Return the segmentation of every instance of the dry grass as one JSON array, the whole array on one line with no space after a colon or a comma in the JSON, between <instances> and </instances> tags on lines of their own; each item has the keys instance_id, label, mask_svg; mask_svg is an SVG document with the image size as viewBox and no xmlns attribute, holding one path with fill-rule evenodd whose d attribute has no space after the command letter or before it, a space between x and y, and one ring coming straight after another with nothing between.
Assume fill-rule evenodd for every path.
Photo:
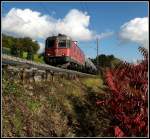
<instances>
[{"instance_id":1,"label":"dry grass","mask_svg":"<svg viewBox=\"0 0 150 139\"><path fill-rule=\"evenodd\" d=\"M53 82L47 81L38 83L34 83L27 86L23 86L22 84L16 84L13 82L10 83L7 76L3 75L3 82L2 109L2 124L3 126L2 133L4 137L16 137L20 136L22 137L26 136L39 137L61 137L65 136L72 137L76 136L80 137L85 136L109 136L105 133L105 129L109 126L109 119L104 119L99 117L99 111L95 103L98 96L99 98L102 91L103 85L103 81L99 78L94 79L92 78L83 78L78 81L62 80L58 80Z\"/></svg>"}]
</instances>

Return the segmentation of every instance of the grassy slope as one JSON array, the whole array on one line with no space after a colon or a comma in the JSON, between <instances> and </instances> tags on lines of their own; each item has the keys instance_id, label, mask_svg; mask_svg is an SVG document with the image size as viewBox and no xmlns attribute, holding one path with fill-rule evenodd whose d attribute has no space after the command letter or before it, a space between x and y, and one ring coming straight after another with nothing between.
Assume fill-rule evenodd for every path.
<instances>
[{"instance_id":1,"label":"grassy slope","mask_svg":"<svg viewBox=\"0 0 150 139\"><path fill-rule=\"evenodd\" d=\"M36 137L41 136L45 137L48 136L104 136L112 136L105 132L105 130L109 125L109 120L105 116L106 113L98 108L97 108L95 103L97 98L102 97L103 92L103 83L101 79L97 78L98 79L87 78L81 79L77 81L63 80L58 80L54 82L47 81L45 82L34 83L27 86L24 86L20 83L11 82L7 76L3 74L2 89L3 92L2 97L2 130L3 136L32 136ZM103 117L102 112L104 115Z\"/></svg>"}]
</instances>

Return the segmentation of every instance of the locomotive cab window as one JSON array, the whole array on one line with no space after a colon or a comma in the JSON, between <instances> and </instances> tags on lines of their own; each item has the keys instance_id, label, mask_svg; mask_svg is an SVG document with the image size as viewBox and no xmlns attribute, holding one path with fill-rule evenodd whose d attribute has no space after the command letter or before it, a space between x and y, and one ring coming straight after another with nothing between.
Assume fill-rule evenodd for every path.
<instances>
[{"instance_id":1,"label":"locomotive cab window","mask_svg":"<svg viewBox=\"0 0 150 139\"><path fill-rule=\"evenodd\" d=\"M47 40L47 41L46 45L47 43L46 47L49 48L53 47L55 44L55 40Z\"/></svg>"},{"instance_id":2,"label":"locomotive cab window","mask_svg":"<svg viewBox=\"0 0 150 139\"><path fill-rule=\"evenodd\" d=\"M66 40L59 40L59 47L64 47L62 48L66 47Z\"/></svg>"}]
</instances>

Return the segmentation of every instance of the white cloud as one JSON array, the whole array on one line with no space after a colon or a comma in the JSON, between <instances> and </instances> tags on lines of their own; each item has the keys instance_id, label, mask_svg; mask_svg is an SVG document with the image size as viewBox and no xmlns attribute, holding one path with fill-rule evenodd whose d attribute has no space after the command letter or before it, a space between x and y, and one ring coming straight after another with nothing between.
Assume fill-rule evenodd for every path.
<instances>
[{"instance_id":1,"label":"white cloud","mask_svg":"<svg viewBox=\"0 0 150 139\"><path fill-rule=\"evenodd\" d=\"M23 9L25 10L13 8L2 18L2 31L6 33L12 34L20 37L28 36L35 39L42 38L46 39L45 38L51 35L57 35L58 33L62 33L70 36L74 39L86 41L92 39L93 35L94 35L92 31L88 29L89 24L90 16L88 16L86 12L78 11L80 10L74 9L70 10L66 16L62 19L56 19L51 16L46 15L42 15L40 12L29 10L31 9Z\"/></svg>"},{"instance_id":2,"label":"white cloud","mask_svg":"<svg viewBox=\"0 0 150 139\"><path fill-rule=\"evenodd\" d=\"M40 53L44 52L45 46L45 44L41 42L38 42L38 43L40 47L40 50L39 48L38 53Z\"/></svg>"},{"instance_id":3,"label":"white cloud","mask_svg":"<svg viewBox=\"0 0 150 139\"><path fill-rule=\"evenodd\" d=\"M25 10L17 9L14 8L10 10L6 16L2 18L2 31L10 34L15 34L16 36L23 37L27 36L35 39L40 38L45 38L53 29L54 28L53 19L45 15L42 16L41 13L37 12L38 11L33 11L29 9L23 9Z\"/></svg>"},{"instance_id":4,"label":"white cloud","mask_svg":"<svg viewBox=\"0 0 150 139\"><path fill-rule=\"evenodd\" d=\"M105 31L107 32L103 32L98 35L95 36L96 38L101 39L103 39L111 36L115 33L112 31Z\"/></svg>"},{"instance_id":5,"label":"white cloud","mask_svg":"<svg viewBox=\"0 0 150 139\"><path fill-rule=\"evenodd\" d=\"M51 15L43 15L39 12L35 11L33 11L30 9L21 9L13 8L3 17L2 18L2 32L11 35L18 37L30 37L34 40L39 40L43 39L44 40L49 36L56 35L59 33L65 34L71 37L75 40L80 41L88 41L96 38L97 37L100 39L107 37L113 34L114 33L108 31L104 33L99 34L99 35L95 32L89 29L90 20L90 16L85 12L80 11L76 9L73 9L68 12L64 18L60 19L56 19ZM44 44L40 42L40 44L39 42L40 48L39 53L43 52L44 50ZM52 14L56 14L55 12Z\"/></svg>"},{"instance_id":6,"label":"white cloud","mask_svg":"<svg viewBox=\"0 0 150 139\"><path fill-rule=\"evenodd\" d=\"M67 34L73 38L79 40L88 40L92 39L93 35L94 35L93 32L88 29L90 19L90 15L89 17L86 12L84 13L75 9L74 9L70 11L65 17L62 22L58 22L56 26L58 27L57 30L62 33ZM65 30L62 30L63 29Z\"/></svg>"},{"instance_id":7,"label":"white cloud","mask_svg":"<svg viewBox=\"0 0 150 139\"><path fill-rule=\"evenodd\" d=\"M127 42L134 42L138 43L138 44L143 46L147 48L148 48L148 33L149 35L148 28L148 17L143 17L145 18L135 18L131 20L128 22L127 22L121 26L121 31L119 33L119 37L120 37L122 41Z\"/></svg>"}]
</instances>

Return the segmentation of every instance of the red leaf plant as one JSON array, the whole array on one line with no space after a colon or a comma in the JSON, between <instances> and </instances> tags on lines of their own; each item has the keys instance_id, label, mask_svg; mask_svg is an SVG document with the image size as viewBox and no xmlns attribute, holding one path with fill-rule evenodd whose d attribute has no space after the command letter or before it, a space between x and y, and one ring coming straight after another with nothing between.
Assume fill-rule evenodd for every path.
<instances>
[{"instance_id":1,"label":"red leaf plant","mask_svg":"<svg viewBox=\"0 0 150 139\"><path fill-rule=\"evenodd\" d=\"M126 63L120 64L117 68L113 69L107 69L105 74L105 78L108 88L108 90L110 94L110 98L108 98L104 100L97 101L96 104L100 106L104 105L108 108L108 112L112 115L113 119L113 120L114 136L119 137L128 136L147 136L148 132L148 51L144 48L139 46L139 50L143 53L144 59L140 61L139 60L137 64L132 64Z\"/></svg>"}]
</instances>

